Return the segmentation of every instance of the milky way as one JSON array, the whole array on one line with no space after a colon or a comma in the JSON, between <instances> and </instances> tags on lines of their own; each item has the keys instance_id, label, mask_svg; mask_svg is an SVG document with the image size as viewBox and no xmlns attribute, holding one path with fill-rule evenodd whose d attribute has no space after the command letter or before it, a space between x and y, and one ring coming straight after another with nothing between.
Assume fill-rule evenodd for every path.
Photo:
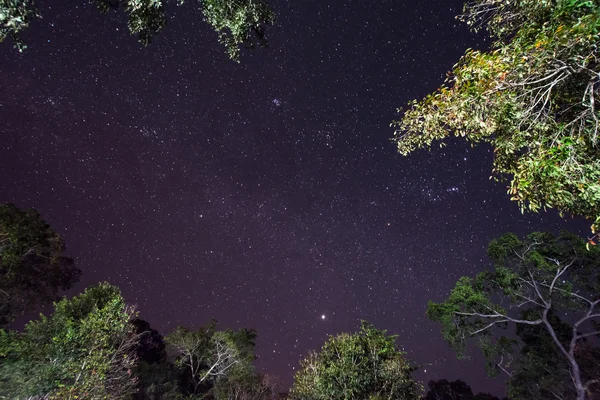
<instances>
[{"instance_id":1,"label":"milky way","mask_svg":"<svg viewBox=\"0 0 600 400\"><path fill-rule=\"evenodd\" d=\"M472 148L457 139L442 149L399 156L390 140L396 108L435 89L466 48L487 45L455 20L463 1L273 1L278 17L276 26L269 32L270 48L243 52L240 65L230 61L193 4L170 8L171 22L149 48L143 48L127 33L121 15L103 16L87 3L71 8L64 1L48 0L39 6L43 15L24 36L30 47L23 55L13 51L9 43L0 43L0 200L36 208L62 234L84 275L75 292L104 279L120 286L128 302L137 304L143 318L165 334L181 323L192 328L216 317L221 328L253 327L259 334L257 366L289 383L301 356L321 345L328 335L357 329L361 318L400 336L398 341L415 363L427 365L418 375L419 379L463 378L477 390L500 391L498 382L485 379L481 360L458 361L424 314L428 299L442 300L460 276L490 267L485 255L486 242L502 233L567 228L585 233L588 224L580 221L563 222L554 212L523 216L506 195L506 184L490 181L491 153L487 147Z\"/></svg>"}]
</instances>

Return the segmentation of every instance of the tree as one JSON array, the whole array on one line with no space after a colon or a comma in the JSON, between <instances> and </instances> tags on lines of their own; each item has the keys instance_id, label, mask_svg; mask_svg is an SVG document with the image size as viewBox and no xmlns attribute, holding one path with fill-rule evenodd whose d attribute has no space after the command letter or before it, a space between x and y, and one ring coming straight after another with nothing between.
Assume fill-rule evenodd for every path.
<instances>
[{"instance_id":1,"label":"tree","mask_svg":"<svg viewBox=\"0 0 600 400\"><path fill-rule=\"evenodd\" d=\"M196 330L190 330L180 326L172 333L166 337L168 348L174 353L175 365L185 370L190 383L190 394L195 395L201 392L201 388L208 391L224 380L248 376L253 370L254 351L256 332L252 330L242 329L238 331L215 331L216 321L212 322Z\"/></svg>"},{"instance_id":2,"label":"tree","mask_svg":"<svg viewBox=\"0 0 600 400\"><path fill-rule=\"evenodd\" d=\"M467 343L472 341L480 348L488 361L487 366L490 375L503 370L509 377L510 396L516 399L544 398L544 391L560 398L592 399L592 393L600 393L600 375L597 360L590 362L590 354L599 354L589 340L600 335L600 310L596 309L600 302L600 250L594 246L588 251L582 238L564 231L558 237L548 233L532 233L524 241L510 233L490 242L488 253L495 265L495 271L480 272L475 278L461 277L447 300L441 303L429 302L427 314L431 320L442 323L442 334L461 358L465 356ZM502 331L515 326L520 339L502 335ZM540 375L552 378L545 380L530 380ZM556 315L566 315L563 322Z\"/></svg>"},{"instance_id":3,"label":"tree","mask_svg":"<svg viewBox=\"0 0 600 400\"><path fill-rule=\"evenodd\" d=\"M166 358L165 343L163 336L157 330L152 328L148 322L139 318L135 318L131 323L136 334L140 335L140 339L136 348L136 356L139 360L150 364L162 362Z\"/></svg>"},{"instance_id":4,"label":"tree","mask_svg":"<svg viewBox=\"0 0 600 400\"><path fill-rule=\"evenodd\" d=\"M135 352L141 335L135 333L134 326L129 322L136 316L133 308L126 305L117 287L106 284L100 284L69 300L65 298L55 304L55 312L49 317L41 315L39 320L28 323L23 333L0 330L0 392L11 398L24 398L30 396L46 396L51 399L75 399L79 398L96 399L127 399L136 391L137 378L131 373L136 361Z\"/></svg>"},{"instance_id":5,"label":"tree","mask_svg":"<svg viewBox=\"0 0 600 400\"><path fill-rule=\"evenodd\" d=\"M79 279L81 272L74 264L72 259L64 256L65 246L60 236L45 222L41 219L39 214L36 210L23 211L9 203L0 205L0 327L5 326L17 316L21 315L35 306L47 304L58 299L57 293L61 290L66 290L72 287Z\"/></svg>"},{"instance_id":6,"label":"tree","mask_svg":"<svg viewBox=\"0 0 600 400\"><path fill-rule=\"evenodd\" d=\"M385 331L377 329L363 320L360 332L352 334L344 333L335 337L331 336L318 353L312 351L307 358L301 361L301 368L296 375L290 394L292 399L300 400L391 399L417 399L421 391L420 385L411 378L411 373L415 370L404 357L404 353L398 350L395 344L396 336L387 336Z\"/></svg>"},{"instance_id":7,"label":"tree","mask_svg":"<svg viewBox=\"0 0 600 400\"><path fill-rule=\"evenodd\" d=\"M33 19L41 17L34 5L34 0L0 0L0 42L4 41L8 36L12 39L14 47L20 51L22 51L27 47L19 35L21 31L27 28Z\"/></svg>"},{"instance_id":8,"label":"tree","mask_svg":"<svg viewBox=\"0 0 600 400\"><path fill-rule=\"evenodd\" d=\"M274 398L275 381L267 375L261 376L256 374L252 362L254 358L254 342L257 334L251 330L243 329L236 331L215 331L215 320L195 331L180 327L166 338L166 352L162 338L158 332L151 329L145 321L135 320L135 325L137 330L145 332L137 350L139 357L135 372L136 377L139 377L139 391L135 394L136 399L172 400L177 399L244 400L265 400Z\"/></svg>"},{"instance_id":9,"label":"tree","mask_svg":"<svg viewBox=\"0 0 600 400\"><path fill-rule=\"evenodd\" d=\"M263 47L267 45L266 36L266 26L274 23L274 13L263 0L198 0L201 5L204 19L218 34L220 43L224 45L230 58L239 62L240 46L254 47L256 43ZM143 45L149 45L153 37L161 31L167 24L167 19L165 9L170 0L91 0L104 13L121 8L129 15L128 22L128 27L131 34L136 36ZM26 28L33 19L42 17L36 10L35 0L0 0L0 42L8 37L12 38L14 45L20 52L27 47L19 36L20 32ZM185 0L177 0L177 5L182 5Z\"/></svg>"},{"instance_id":10,"label":"tree","mask_svg":"<svg viewBox=\"0 0 600 400\"><path fill-rule=\"evenodd\" d=\"M239 60L240 46L244 45L251 48L255 47L255 40L261 47L265 47L269 44L266 39L265 30L266 25L273 24L275 15L262 0L201 0L205 21L209 23L219 36L219 42L223 44L226 48L230 58L234 60Z\"/></svg>"},{"instance_id":11,"label":"tree","mask_svg":"<svg viewBox=\"0 0 600 400\"><path fill-rule=\"evenodd\" d=\"M261 376L250 372L233 378L229 378L215 386L212 392L215 400L271 400L276 398L275 388L276 384L270 376L266 375Z\"/></svg>"},{"instance_id":12,"label":"tree","mask_svg":"<svg viewBox=\"0 0 600 400\"><path fill-rule=\"evenodd\" d=\"M511 374L508 384L508 391L514 399L523 399L539 400L559 397L573 399L576 395L567 364L552 338L544 327L536 325L518 325L516 331L520 344L517 355L512 363ZM561 342L566 343L569 339L570 327L552 312L549 315L549 321ZM582 366L582 370L587 370L589 375L597 375L590 369ZM583 361L582 353L578 350L579 362Z\"/></svg>"},{"instance_id":13,"label":"tree","mask_svg":"<svg viewBox=\"0 0 600 400\"><path fill-rule=\"evenodd\" d=\"M396 128L394 140L400 153L404 155L454 134L475 143L490 143L494 150L493 176L498 180L512 175L509 192L522 209L534 211L547 207L555 208L564 213L583 216L593 221L592 231L600 227L600 148L598 144L600 110L597 105L600 88L600 50L597 45L600 40L600 0L474 0L467 3L461 19L477 30L484 27L496 39L490 51L484 52L469 49L456 65L444 84L434 93L419 101L412 101L401 120L392 123Z\"/></svg>"},{"instance_id":14,"label":"tree","mask_svg":"<svg viewBox=\"0 0 600 400\"><path fill-rule=\"evenodd\" d=\"M429 381L428 384L429 390L423 400L472 400L473 396L472 389L463 380L458 380L450 382L445 379L435 381Z\"/></svg>"},{"instance_id":15,"label":"tree","mask_svg":"<svg viewBox=\"0 0 600 400\"><path fill-rule=\"evenodd\" d=\"M181 378L180 370L174 365L167 361L159 363L148 363L141 360L136 367L135 375L139 378L139 389L133 398L137 400L173 400L184 399L188 400L192 398L187 395L184 389L181 385Z\"/></svg>"},{"instance_id":16,"label":"tree","mask_svg":"<svg viewBox=\"0 0 600 400\"><path fill-rule=\"evenodd\" d=\"M429 381L428 384L429 390L423 400L499 400L498 398L488 393L479 393L476 395L473 394L471 387L461 380L451 381L444 379L436 381Z\"/></svg>"}]
</instances>

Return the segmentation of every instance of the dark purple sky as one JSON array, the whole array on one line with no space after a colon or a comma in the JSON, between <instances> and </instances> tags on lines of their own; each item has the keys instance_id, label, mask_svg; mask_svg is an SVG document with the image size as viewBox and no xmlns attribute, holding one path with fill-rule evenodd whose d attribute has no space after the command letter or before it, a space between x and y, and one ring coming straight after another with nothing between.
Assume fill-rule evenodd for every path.
<instances>
[{"instance_id":1,"label":"dark purple sky","mask_svg":"<svg viewBox=\"0 0 600 400\"><path fill-rule=\"evenodd\" d=\"M428 365L417 375L420 379L463 378L475 389L501 393L499 382L485 379L481 360L457 361L434 325L424 317L427 300L442 300L460 276L479 272L490 265L485 256L487 241L510 230L520 234L535 230L556 230L562 227L586 233L587 222L562 222L554 212L523 216L506 195L505 184L490 182L491 155L486 147L474 148L454 139L447 148L400 157L390 140L396 108L435 89L466 48L483 43L453 18L462 9L462 0L364 0L272 0L278 19L269 36L271 48L242 53L241 65L229 61L214 32L204 22L193 0L180 7L170 7L171 22L149 48L143 48L127 33L122 14L100 15L92 5L56 0L39 0L43 17L24 36L30 47L23 55L13 50L8 42L0 45L0 200L36 208L64 237L84 275L76 291L105 279L121 287L127 301L138 304L141 316L165 334L181 323L191 328L216 317L222 327L253 327L259 331L258 364L262 370L281 376L288 384L301 356L321 346L327 335L356 330L362 318L397 335L413 362Z\"/></svg>"}]
</instances>

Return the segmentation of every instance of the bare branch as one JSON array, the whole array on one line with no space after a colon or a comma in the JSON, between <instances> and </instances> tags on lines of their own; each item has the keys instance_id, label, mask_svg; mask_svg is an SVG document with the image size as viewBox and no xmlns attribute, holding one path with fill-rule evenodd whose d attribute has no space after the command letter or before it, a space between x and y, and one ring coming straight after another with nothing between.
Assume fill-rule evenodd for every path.
<instances>
[{"instance_id":1,"label":"bare branch","mask_svg":"<svg viewBox=\"0 0 600 400\"><path fill-rule=\"evenodd\" d=\"M484 331L496 324L506 322L511 322L507 319L503 319L505 320L497 320L492 322L486 326L476 331L470 333L471 335L475 335Z\"/></svg>"},{"instance_id":2,"label":"bare branch","mask_svg":"<svg viewBox=\"0 0 600 400\"><path fill-rule=\"evenodd\" d=\"M577 340L587 337L591 336L600 335L600 330L596 331L590 332L583 334L581 334L577 335Z\"/></svg>"},{"instance_id":3,"label":"bare branch","mask_svg":"<svg viewBox=\"0 0 600 400\"><path fill-rule=\"evenodd\" d=\"M483 318L503 318L511 322L524 324L531 325L538 325L543 323L543 319L535 320L527 320L515 319L505 315L497 313L495 314L470 313L461 312L454 312L458 315L471 316L475 316Z\"/></svg>"},{"instance_id":4,"label":"bare branch","mask_svg":"<svg viewBox=\"0 0 600 400\"><path fill-rule=\"evenodd\" d=\"M558 279L566 272L569 267L573 265L576 259L573 259L571 262L561 269L559 261L554 259L549 259L555 262L559 267L555 276L552 281L551 286L550 284L549 289L550 295L551 295L554 289L554 287Z\"/></svg>"}]
</instances>

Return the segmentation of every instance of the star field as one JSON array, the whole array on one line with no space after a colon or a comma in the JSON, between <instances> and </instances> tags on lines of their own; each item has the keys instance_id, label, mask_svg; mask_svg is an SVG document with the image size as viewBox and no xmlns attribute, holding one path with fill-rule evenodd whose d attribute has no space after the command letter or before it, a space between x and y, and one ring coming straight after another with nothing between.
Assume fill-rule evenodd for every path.
<instances>
[{"instance_id":1,"label":"star field","mask_svg":"<svg viewBox=\"0 0 600 400\"><path fill-rule=\"evenodd\" d=\"M171 22L149 48L143 48L127 33L122 14L102 15L86 2L73 7L58 0L48 0L39 5L44 18L35 22L24 37L30 48L20 55L7 43L0 44L0 202L10 201L24 208L34 207L62 234L84 277L75 292L104 279L121 287L127 301L137 304L143 318L165 334L181 323L192 328L216 317L221 327L258 329L258 367L289 384L302 355L321 346L327 335L356 330L362 318L396 335L413 362L427 366L416 376L421 379L465 379L474 389L499 392L500 383L485 378L481 360L459 361L443 341L438 327L424 317L427 300L442 300L460 276L490 267L484 251L489 240L506 232L568 229L586 233L587 222L562 220L553 212L523 216L506 195L506 185L489 180L492 156L489 149L451 140L446 148L400 156L389 139L396 108L435 89L466 48L486 44L453 19L462 9L462 0L427 2L314 0L270 2L278 15L276 26L269 32L270 48L243 52L240 65L230 61L192 2L181 7L170 6Z\"/></svg>"}]
</instances>

